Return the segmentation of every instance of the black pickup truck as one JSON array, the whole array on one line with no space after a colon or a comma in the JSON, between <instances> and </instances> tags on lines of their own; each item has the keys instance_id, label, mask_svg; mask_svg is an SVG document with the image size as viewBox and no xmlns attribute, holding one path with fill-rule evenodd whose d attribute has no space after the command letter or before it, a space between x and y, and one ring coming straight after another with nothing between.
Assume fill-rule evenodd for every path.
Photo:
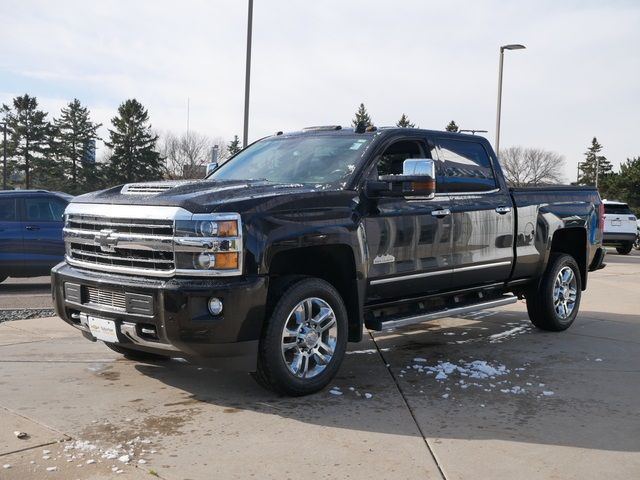
<instances>
[{"instance_id":1,"label":"black pickup truck","mask_svg":"<svg viewBox=\"0 0 640 480\"><path fill-rule=\"evenodd\" d=\"M540 329L562 331L574 322L590 271L603 267L602 228L603 207L597 190L587 187L508 188L492 148L483 137L407 128L345 128L330 126L271 136L255 142L201 180L128 184L74 198L65 213L66 260L52 269L53 295L58 315L92 341L99 340L128 358L182 357L192 361L248 371L265 387L289 395L304 395L324 388L337 372L348 343L361 340L364 326L374 331L509 304L526 297L530 320Z\"/></svg>"}]
</instances>

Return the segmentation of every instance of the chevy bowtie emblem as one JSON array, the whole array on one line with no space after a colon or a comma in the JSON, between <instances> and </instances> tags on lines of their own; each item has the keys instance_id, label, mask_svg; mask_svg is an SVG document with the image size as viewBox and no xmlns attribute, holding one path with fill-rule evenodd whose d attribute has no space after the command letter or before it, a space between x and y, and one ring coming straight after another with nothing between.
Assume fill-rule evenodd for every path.
<instances>
[{"instance_id":1,"label":"chevy bowtie emblem","mask_svg":"<svg viewBox=\"0 0 640 480\"><path fill-rule=\"evenodd\" d=\"M114 253L116 247L118 243L118 239L112 235L116 232L114 230L108 229L102 229L95 235L94 240L94 245L99 246L101 251L107 253Z\"/></svg>"}]
</instances>

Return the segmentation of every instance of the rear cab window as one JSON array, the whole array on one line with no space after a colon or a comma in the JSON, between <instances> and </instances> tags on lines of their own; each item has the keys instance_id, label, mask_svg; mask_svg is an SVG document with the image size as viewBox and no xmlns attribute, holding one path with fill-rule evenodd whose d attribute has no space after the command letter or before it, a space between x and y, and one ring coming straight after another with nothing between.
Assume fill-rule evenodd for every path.
<instances>
[{"instance_id":1,"label":"rear cab window","mask_svg":"<svg viewBox=\"0 0 640 480\"><path fill-rule=\"evenodd\" d=\"M489 155L482 144L474 141L441 138L436 141L438 158L442 163L443 172L447 191L451 193L464 193L493 191L497 189L498 185Z\"/></svg>"}]
</instances>

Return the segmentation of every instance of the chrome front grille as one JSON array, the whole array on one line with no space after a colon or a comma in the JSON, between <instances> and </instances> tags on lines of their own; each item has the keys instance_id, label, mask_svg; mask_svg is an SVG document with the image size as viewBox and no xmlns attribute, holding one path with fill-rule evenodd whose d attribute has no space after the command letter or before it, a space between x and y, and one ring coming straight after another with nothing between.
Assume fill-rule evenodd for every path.
<instances>
[{"instance_id":1,"label":"chrome front grille","mask_svg":"<svg viewBox=\"0 0 640 480\"><path fill-rule=\"evenodd\" d=\"M86 303L98 306L109 307L109 308L121 311L126 311L126 299L124 293L91 287L86 287L86 296L85 303Z\"/></svg>"},{"instance_id":2,"label":"chrome front grille","mask_svg":"<svg viewBox=\"0 0 640 480\"><path fill-rule=\"evenodd\" d=\"M145 205L72 203L65 210L64 237L67 263L75 267L103 272L150 277L170 278L177 275L206 277L221 276L236 276L242 274L242 227L240 215L233 213L194 214L180 207ZM203 222L207 224L225 222L235 224L235 235L227 234L204 236L197 230L193 230ZM215 268L215 260L222 254L237 255L237 268ZM212 262L210 269L200 261L200 257Z\"/></svg>"},{"instance_id":3,"label":"chrome front grille","mask_svg":"<svg viewBox=\"0 0 640 480\"><path fill-rule=\"evenodd\" d=\"M155 276L170 276L175 270L174 247L173 243L174 221L170 219L116 218L76 213L67 215L65 237L67 258L72 262L79 262L79 266L101 270L130 273L140 273Z\"/></svg>"}]
</instances>

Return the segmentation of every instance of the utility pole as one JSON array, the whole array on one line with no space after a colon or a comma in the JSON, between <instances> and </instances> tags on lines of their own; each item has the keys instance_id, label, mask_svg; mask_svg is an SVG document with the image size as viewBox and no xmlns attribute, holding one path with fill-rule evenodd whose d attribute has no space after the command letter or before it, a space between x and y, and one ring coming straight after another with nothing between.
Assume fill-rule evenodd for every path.
<instances>
[{"instance_id":1,"label":"utility pole","mask_svg":"<svg viewBox=\"0 0 640 480\"><path fill-rule=\"evenodd\" d=\"M248 0L248 13L247 36L246 64L245 87L244 112L243 146L244 149L248 143L249 108L250 84L251 55L252 35L253 0Z\"/></svg>"}]
</instances>

